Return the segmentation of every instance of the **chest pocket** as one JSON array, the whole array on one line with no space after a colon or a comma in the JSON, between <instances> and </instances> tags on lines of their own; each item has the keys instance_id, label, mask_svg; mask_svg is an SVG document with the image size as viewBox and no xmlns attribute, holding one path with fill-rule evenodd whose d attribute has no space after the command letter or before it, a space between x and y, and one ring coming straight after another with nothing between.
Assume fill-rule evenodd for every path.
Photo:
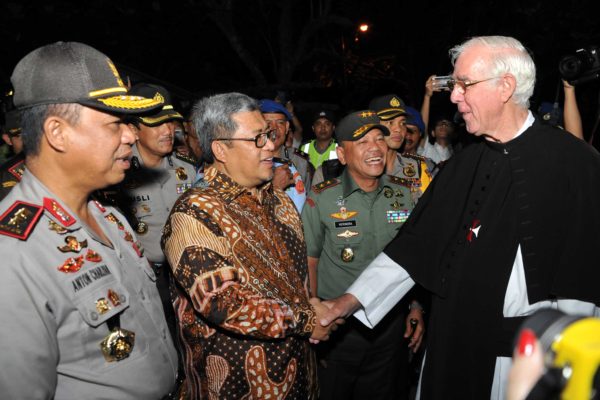
<instances>
[{"instance_id":1,"label":"chest pocket","mask_svg":"<svg viewBox=\"0 0 600 400\"><path fill-rule=\"evenodd\" d=\"M130 303L130 293L122 284L117 281L109 267L105 264L100 264L84 271L71 279L70 286L70 290L74 292L73 301L81 316L85 323L94 328L95 328L106 322L112 317L128 308Z\"/></svg>"}]
</instances>

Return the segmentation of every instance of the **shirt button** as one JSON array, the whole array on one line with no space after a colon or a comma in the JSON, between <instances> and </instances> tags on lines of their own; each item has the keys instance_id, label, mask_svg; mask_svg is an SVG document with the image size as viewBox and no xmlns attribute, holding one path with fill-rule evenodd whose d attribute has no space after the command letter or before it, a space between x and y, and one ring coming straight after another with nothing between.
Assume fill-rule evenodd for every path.
<instances>
[{"instance_id":1,"label":"shirt button","mask_svg":"<svg viewBox=\"0 0 600 400\"><path fill-rule=\"evenodd\" d=\"M97 312L93 311L91 312L90 313L90 318L94 321L98 320L98 316L99 317Z\"/></svg>"},{"instance_id":2,"label":"shirt button","mask_svg":"<svg viewBox=\"0 0 600 400\"><path fill-rule=\"evenodd\" d=\"M145 301L145 295L143 291L142 292L141 290L140 295L143 301L144 299Z\"/></svg>"}]
</instances>

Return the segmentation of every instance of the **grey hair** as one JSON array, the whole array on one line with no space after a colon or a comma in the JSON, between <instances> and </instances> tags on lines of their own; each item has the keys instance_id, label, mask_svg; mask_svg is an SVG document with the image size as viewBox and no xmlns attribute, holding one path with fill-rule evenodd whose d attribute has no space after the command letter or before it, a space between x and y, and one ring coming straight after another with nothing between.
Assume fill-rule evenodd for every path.
<instances>
[{"instance_id":1,"label":"grey hair","mask_svg":"<svg viewBox=\"0 0 600 400\"><path fill-rule=\"evenodd\" d=\"M21 122L22 132L21 136L23 141L25 155L35 156L39 154L41 139L43 135L44 123L49 117L54 116L62 118L72 125L76 125L79 121L80 114L83 106L76 103L64 103L62 104L46 104L29 107L21 110Z\"/></svg>"},{"instance_id":2,"label":"grey hair","mask_svg":"<svg viewBox=\"0 0 600 400\"><path fill-rule=\"evenodd\" d=\"M211 148L212 142L216 139L227 139L232 137L238 128L238 125L232 117L235 113L258 111L260 110L258 101L244 94L235 92L212 95L201 99L194 104L191 114L191 120L195 128L202 150L202 157L205 162L210 164L214 162L214 155Z\"/></svg>"},{"instance_id":3,"label":"grey hair","mask_svg":"<svg viewBox=\"0 0 600 400\"><path fill-rule=\"evenodd\" d=\"M450 57L453 65L461 54L470 47L478 45L484 46L491 50L490 55L490 76L500 76L508 72L516 78L516 87L513 96L513 101L518 105L528 108L530 104L529 100L533 93L535 84L536 74L536 69L535 64L528 50L515 38L503 36L479 36L470 39L461 44L454 47L449 50Z\"/></svg>"}]
</instances>

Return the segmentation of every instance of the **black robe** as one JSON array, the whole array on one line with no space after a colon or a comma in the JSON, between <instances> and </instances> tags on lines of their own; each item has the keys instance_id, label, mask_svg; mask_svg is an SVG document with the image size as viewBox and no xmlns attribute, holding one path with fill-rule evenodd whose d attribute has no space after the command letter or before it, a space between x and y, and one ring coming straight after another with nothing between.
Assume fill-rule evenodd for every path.
<instances>
[{"instance_id":1,"label":"black robe","mask_svg":"<svg viewBox=\"0 0 600 400\"><path fill-rule=\"evenodd\" d=\"M433 293L432 306L428 330L427 355L423 376L421 399L484 399L490 396L496 356L512 356L512 341L522 318L503 318L504 298L519 243L522 250L529 304L558 297L582 300L600 305L599 269L600 229L600 154L584 142L563 131L536 122L520 136L505 144L484 141L470 146L449 160L421 199L395 240L383 251L408 271L413 279Z\"/></svg>"}]
</instances>

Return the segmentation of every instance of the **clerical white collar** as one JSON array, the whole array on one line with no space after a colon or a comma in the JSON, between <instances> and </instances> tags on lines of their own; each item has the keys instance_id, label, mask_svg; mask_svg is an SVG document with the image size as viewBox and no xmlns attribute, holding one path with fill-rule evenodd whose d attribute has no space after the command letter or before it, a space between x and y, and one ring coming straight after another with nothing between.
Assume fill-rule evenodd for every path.
<instances>
[{"instance_id":1,"label":"clerical white collar","mask_svg":"<svg viewBox=\"0 0 600 400\"><path fill-rule=\"evenodd\" d=\"M534 124L535 119L531 111L529 109L528 111L528 115L524 123L520 129L513 138L514 139L518 137L526 130Z\"/></svg>"}]
</instances>

